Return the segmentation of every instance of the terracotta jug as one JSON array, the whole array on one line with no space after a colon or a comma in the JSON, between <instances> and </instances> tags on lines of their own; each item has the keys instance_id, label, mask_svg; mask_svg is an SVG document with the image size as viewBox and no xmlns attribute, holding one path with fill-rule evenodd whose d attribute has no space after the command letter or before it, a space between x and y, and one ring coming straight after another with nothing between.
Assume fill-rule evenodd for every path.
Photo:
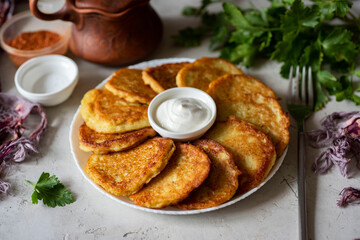
<instances>
[{"instance_id":1,"label":"terracotta jug","mask_svg":"<svg viewBox=\"0 0 360 240\"><path fill-rule=\"evenodd\" d=\"M159 17L150 5L148 0L66 0L65 4L59 11L49 14L41 12L38 8L38 0L30 0L30 11L37 17L44 20L52 20L59 19L73 22L72 29L72 35L70 41L70 49L76 56L96 63L114 66L123 65L135 62L147 56L157 47L161 40L162 36L162 24Z\"/></svg>"}]
</instances>

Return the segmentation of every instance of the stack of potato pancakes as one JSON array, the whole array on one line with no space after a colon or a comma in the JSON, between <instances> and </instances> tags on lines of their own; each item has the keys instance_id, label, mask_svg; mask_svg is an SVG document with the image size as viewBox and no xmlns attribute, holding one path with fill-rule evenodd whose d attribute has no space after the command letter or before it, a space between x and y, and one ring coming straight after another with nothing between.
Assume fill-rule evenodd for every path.
<instances>
[{"instance_id":1,"label":"stack of potato pancakes","mask_svg":"<svg viewBox=\"0 0 360 240\"><path fill-rule=\"evenodd\" d=\"M265 179L278 157L282 155L289 142L289 117L283 111L274 92L268 87L256 78L244 75L241 70L231 63L223 59L203 57L193 62L169 63L143 70L139 69L123 68L114 73L102 89L92 89L85 94L81 102L80 113L85 122L79 129L80 148L84 151L92 153L87 162L85 171L91 180L109 193L116 196L127 196L137 205L149 208L163 208L170 205L183 209L201 209L217 206L256 187ZM176 142L171 139L160 137L150 126L147 114L148 105L155 96L166 89L184 86L198 88L208 93L214 100L217 106L217 120L209 131L200 139L190 142Z\"/></svg>"}]
</instances>

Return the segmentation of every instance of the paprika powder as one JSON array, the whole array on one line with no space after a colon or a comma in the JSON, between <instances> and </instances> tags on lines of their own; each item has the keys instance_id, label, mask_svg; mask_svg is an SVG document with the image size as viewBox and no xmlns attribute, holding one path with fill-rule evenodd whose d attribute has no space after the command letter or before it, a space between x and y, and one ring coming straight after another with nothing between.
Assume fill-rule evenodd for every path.
<instances>
[{"instance_id":1,"label":"paprika powder","mask_svg":"<svg viewBox=\"0 0 360 240\"><path fill-rule=\"evenodd\" d=\"M22 50L35 50L51 46L57 42L61 39L60 35L54 32L43 30L39 30L41 31L31 32L24 32L20 34L13 39L8 42L8 45L14 48Z\"/></svg>"},{"instance_id":2,"label":"paprika powder","mask_svg":"<svg viewBox=\"0 0 360 240\"><path fill-rule=\"evenodd\" d=\"M25 32L21 33L6 43L13 49L8 51L9 57L18 68L22 63L34 57L49 54L58 54L62 55L66 53L68 45L66 41L65 45L61 34L52 31L46 30L39 30L37 31L30 32Z\"/></svg>"}]
</instances>

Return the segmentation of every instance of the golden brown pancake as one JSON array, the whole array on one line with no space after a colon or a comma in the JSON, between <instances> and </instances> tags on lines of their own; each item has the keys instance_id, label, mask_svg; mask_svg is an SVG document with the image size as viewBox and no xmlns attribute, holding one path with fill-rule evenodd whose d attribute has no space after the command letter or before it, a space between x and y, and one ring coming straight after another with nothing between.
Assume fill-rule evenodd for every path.
<instances>
[{"instance_id":1,"label":"golden brown pancake","mask_svg":"<svg viewBox=\"0 0 360 240\"><path fill-rule=\"evenodd\" d=\"M137 102L142 103L149 104L154 97L155 97L157 93L153 91L150 87L145 84L142 78L142 70L136 69L124 68L115 72L107 82L104 87L113 93L113 94L117 95L122 98L129 102Z\"/></svg>"},{"instance_id":2,"label":"golden brown pancake","mask_svg":"<svg viewBox=\"0 0 360 240\"><path fill-rule=\"evenodd\" d=\"M217 109L217 120L223 121L227 119L228 116L233 115L249 122L268 135L274 143L278 157L282 155L289 142L289 133L288 129L290 125L290 121L288 115L284 113L279 103L273 98L264 96L258 93L240 95L236 100L229 100L223 99L221 91L215 91L211 95L216 103Z\"/></svg>"},{"instance_id":3,"label":"golden brown pancake","mask_svg":"<svg viewBox=\"0 0 360 240\"><path fill-rule=\"evenodd\" d=\"M233 64L228 61L224 59L216 58L203 57L187 65L180 70L176 77L176 83L178 87L192 87L200 89L207 92L210 83L220 77L227 74L243 74L242 71Z\"/></svg>"},{"instance_id":4,"label":"golden brown pancake","mask_svg":"<svg viewBox=\"0 0 360 240\"><path fill-rule=\"evenodd\" d=\"M87 92L84 96L81 102L80 111L82 117L86 123L86 125L97 132L104 133L118 133L141 129L142 128L150 126L148 119L147 110L148 106L138 103L129 103L105 89L94 89Z\"/></svg>"},{"instance_id":5,"label":"golden brown pancake","mask_svg":"<svg viewBox=\"0 0 360 240\"><path fill-rule=\"evenodd\" d=\"M212 128L205 134L204 138L212 139L223 145L233 156L236 165L242 174L240 175L238 192L241 194L246 192L258 186L268 174L272 167L276 159L276 154L275 149L270 139L266 134L259 130L251 124L245 121L238 119L231 115L226 121L215 122Z\"/></svg>"},{"instance_id":6,"label":"golden brown pancake","mask_svg":"<svg viewBox=\"0 0 360 240\"><path fill-rule=\"evenodd\" d=\"M162 208L177 203L187 197L191 191L198 187L206 178L208 176L210 168L210 160L206 154L199 148L190 144L181 143L177 143L175 151L164 170L146 186L138 192L128 197L137 205L150 208Z\"/></svg>"},{"instance_id":7,"label":"golden brown pancake","mask_svg":"<svg viewBox=\"0 0 360 240\"><path fill-rule=\"evenodd\" d=\"M84 122L79 129L79 143L80 149L86 152L93 152L99 154L104 154L110 152L122 151L127 150L136 146L143 142L149 138L154 137L156 134L155 130L150 127L144 128L142 129L124 133L99 133L93 130L86 125Z\"/></svg>"},{"instance_id":8,"label":"golden brown pancake","mask_svg":"<svg viewBox=\"0 0 360 240\"><path fill-rule=\"evenodd\" d=\"M177 87L176 82L176 76L180 69L181 69L189 63L187 62L182 62L178 63L174 63L162 64L162 65L150 68L146 68L142 73L142 77L145 84L150 85L150 86L155 92L159 93L168 89L172 88Z\"/></svg>"},{"instance_id":9,"label":"golden brown pancake","mask_svg":"<svg viewBox=\"0 0 360 240\"><path fill-rule=\"evenodd\" d=\"M193 144L203 150L207 154L211 161L211 166L209 175L206 180L185 199L176 205L180 208L188 210L191 209L200 209L214 207L219 205L229 200L235 194L238 187L238 177L241 173L235 165L233 157L230 152L226 150L226 148L217 142L209 139L202 139L194 142Z\"/></svg>"},{"instance_id":10,"label":"golden brown pancake","mask_svg":"<svg viewBox=\"0 0 360 240\"><path fill-rule=\"evenodd\" d=\"M230 74L221 77L210 83L209 88L207 92L211 95L216 95L217 99L226 100L236 100L244 94L259 93L266 97L277 98L273 90L257 79L251 76L235 74Z\"/></svg>"},{"instance_id":11,"label":"golden brown pancake","mask_svg":"<svg viewBox=\"0 0 360 240\"><path fill-rule=\"evenodd\" d=\"M85 171L92 181L102 187L106 191L116 196L129 195L138 191L145 184L161 172L168 162L175 149L175 145L171 139L157 137L148 140L144 143L136 147L126 151L100 155L101 154L92 154L89 159L85 167Z\"/></svg>"}]
</instances>

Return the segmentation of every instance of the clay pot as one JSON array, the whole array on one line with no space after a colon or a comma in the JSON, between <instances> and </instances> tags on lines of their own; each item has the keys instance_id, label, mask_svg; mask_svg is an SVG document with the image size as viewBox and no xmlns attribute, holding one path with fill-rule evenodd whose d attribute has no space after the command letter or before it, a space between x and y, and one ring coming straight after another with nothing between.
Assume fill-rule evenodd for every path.
<instances>
[{"instance_id":1,"label":"clay pot","mask_svg":"<svg viewBox=\"0 0 360 240\"><path fill-rule=\"evenodd\" d=\"M89 61L101 64L114 66L123 65L135 62L147 56L157 47L161 40L162 36L162 24L159 17L150 5L148 0L122 0L118 1L102 0L67 0L62 8L57 12L50 14L44 13L39 10L37 6L38 0L30 0L30 9L35 16L44 20L52 20L59 19L73 22L72 31L72 35L70 41L70 50L77 56Z\"/></svg>"}]
</instances>

